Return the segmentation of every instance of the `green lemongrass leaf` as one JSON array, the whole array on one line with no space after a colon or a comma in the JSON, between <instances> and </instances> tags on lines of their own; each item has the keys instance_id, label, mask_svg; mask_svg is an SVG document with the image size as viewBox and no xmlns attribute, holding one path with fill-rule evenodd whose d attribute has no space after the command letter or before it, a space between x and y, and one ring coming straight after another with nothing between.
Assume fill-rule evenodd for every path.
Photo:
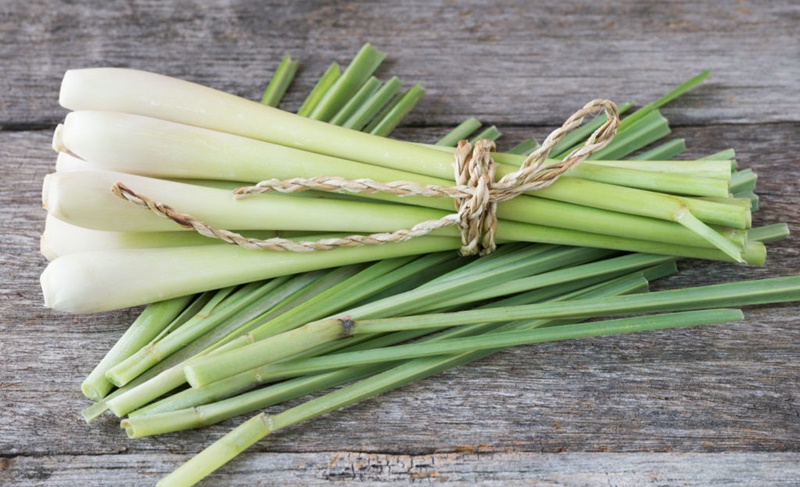
<instances>
[{"instance_id":1,"label":"green lemongrass leaf","mask_svg":"<svg viewBox=\"0 0 800 487\"><path fill-rule=\"evenodd\" d=\"M480 310L413 316L380 320L358 320L350 327L350 333L379 333L424 327L434 327L441 328L472 323L529 319L569 319L605 316L617 314L689 310L725 306L743 306L800 300L800 275L704 286L682 289L662 291L639 295L612 297L601 300L587 299L573 302L567 307L557 304L539 304L505 308L500 321L500 316L492 316L492 312Z\"/></svg>"},{"instance_id":2,"label":"green lemongrass leaf","mask_svg":"<svg viewBox=\"0 0 800 487\"><path fill-rule=\"evenodd\" d=\"M133 354L152 340L182 312L193 298L193 296L184 296L151 304L146 307L123 335L83 382L81 386L82 392L90 399L97 401L106 396L114 386L105 376L107 371Z\"/></svg>"},{"instance_id":3,"label":"green lemongrass leaf","mask_svg":"<svg viewBox=\"0 0 800 487\"><path fill-rule=\"evenodd\" d=\"M436 142L436 146L455 147L458 142L463 139L467 139L470 135L481 127L481 122L475 118L468 118L457 126L438 141Z\"/></svg>"},{"instance_id":4,"label":"green lemongrass leaf","mask_svg":"<svg viewBox=\"0 0 800 487\"><path fill-rule=\"evenodd\" d=\"M599 160L610 159L620 159L670 134L670 129L667 120L657 111L653 111L646 116L640 119L635 128L624 132L618 131L617 136L604 148L591 155L589 159L595 159Z\"/></svg>"},{"instance_id":5,"label":"green lemongrass leaf","mask_svg":"<svg viewBox=\"0 0 800 487\"><path fill-rule=\"evenodd\" d=\"M345 121L340 125L344 127L359 131L365 128L368 124L381 110L399 91L401 87L401 83L397 77L392 77L378 90Z\"/></svg>"},{"instance_id":6,"label":"green lemongrass leaf","mask_svg":"<svg viewBox=\"0 0 800 487\"><path fill-rule=\"evenodd\" d=\"M425 91L420 84L417 84L397 97L396 101L392 103L381 113L365 128L370 134L385 137L389 135L397 126L404 117L414 108L424 95Z\"/></svg>"},{"instance_id":7,"label":"green lemongrass leaf","mask_svg":"<svg viewBox=\"0 0 800 487\"><path fill-rule=\"evenodd\" d=\"M290 55L286 54L272 78L265 91L261 99L261 103L272 107L277 107L280 103L293 80L299 66L299 62L292 60Z\"/></svg>"},{"instance_id":8,"label":"green lemongrass leaf","mask_svg":"<svg viewBox=\"0 0 800 487\"><path fill-rule=\"evenodd\" d=\"M473 137L470 141L471 144L475 144L479 140L486 139L490 140L495 141L503 134L493 125L488 127Z\"/></svg>"},{"instance_id":9,"label":"green lemongrass leaf","mask_svg":"<svg viewBox=\"0 0 800 487\"><path fill-rule=\"evenodd\" d=\"M530 138L521 142L507 151L507 153L514 154L524 155L528 155L540 147L539 143L536 139Z\"/></svg>"},{"instance_id":10,"label":"green lemongrass leaf","mask_svg":"<svg viewBox=\"0 0 800 487\"><path fill-rule=\"evenodd\" d=\"M710 74L710 70L706 70L686 81L657 100L644 106L622 121L619 131L621 132L629 129L630 126L670 101L678 97L704 81Z\"/></svg>"},{"instance_id":11,"label":"green lemongrass leaf","mask_svg":"<svg viewBox=\"0 0 800 487\"><path fill-rule=\"evenodd\" d=\"M309 114L309 118L316 120L329 121L373 74L385 58L385 54L374 49L368 42L361 49L356 55L350 64L329 90L324 95L318 104Z\"/></svg>"},{"instance_id":12,"label":"green lemongrass leaf","mask_svg":"<svg viewBox=\"0 0 800 487\"><path fill-rule=\"evenodd\" d=\"M788 226L786 223L779 223L770 225L753 228L748 231L748 236L751 240L758 241L765 243L770 243L782 240L786 238L791 234Z\"/></svg>"},{"instance_id":13,"label":"green lemongrass leaf","mask_svg":"<svg viewBox=\"0 0 800 487\"><path fill-rule=\"evenodd\" d=\"M670 159L686 151L685 140L681 138L668 141L642 153L630 157L631 160L665 160Z\"/></svg>"},{"instance_id":14,"label":"green lemongrass leaf","mask_svg":"<svg viewBox=\"0 0 800 487\"><path fill-rule=\"evenodd\" d=\"M271 405L286 399L286 390L294 391L297 397L327 388L339 383L339 379L348 379L351 369L340 370L323 375L330 384L315 382L313 378L299 378L233 397L262 383L262 378L257 369L200 388L187 390L131 414L129 434L141 434L144 429L152 434L159 432L176 431L188 423L212 424L225 419ZM522 302L526 304L554 299L565 300L581 297L623 294L636 291L647 284L640 276L632 275L599 283L571 283L567 286L561 285L536 290L526 294ZM344 342L349 344L345 350L353 351L393 345L417 338L428 332L413 331L394 333L352 345L355 338ZM449 337L458 337L503 330L519 329L521 324L507 325L490 324L463 327L429 337L425 340L438 340ZM171 422L161 420L162 412L175 411L182 408L190 408L198 414L190 413L191 418ZM484 308L500 307L500 302L485 304ZM548 322L537 322L534 326L540 326ZM516 303L520 301L520 296L513 298ZM215 400L220 402L207 404Z\"/></svg>"},{"instance_id":15,"label":"green lemongrass leaf","mask_svg":"<svg viewBox=\"0 0 800 487\"><path fill-rule=\"evenodd\" d=\"M690 160L655 160L651 159L641 160L624 159L626 160L606 161L588 161L583 163L578 167L585 166L616 167L672 174L674 173L688 175L693 177L719 179L729 182L731 179L730 160L710 160L706 159Z\"/></svg>"},{"instance_id":16,"label":"green lemongrass leaf","mask_svg":"<svg viewBox=\"0 0 800 487\"><path fill-rule=\"evenodd\" d=\"M261 438L278 429L283 428L339 408L385 391L396 388L420 378L426 377L476 358L474 354L464 354L444 361L437 358L418 359L372 377L324 396L320 399L312 400L278 415L267 418L261 414L255 418L267 427L252 427L253 419L230 434L225 441L221 441L205 450L164 479L165 485L171 485L171 482L198 481ZM231 441L237 446L235 451L229 450L226 445ZM203 465L204 470L199 471L196 465Z\"/></svg>"},{"instance_id":17,"label":"green lemongrass leaf","mask_svg":"<svg viewBox=\"0 0 800 487\"><path fill-rule=\"evenodd\" d=\"M604 113L585 123L583 125L567 134L555 145L551 151L553 159L562 159L577 146L585 141L592 133L603 125L608 119ZM624 114L633 107L633 103L627 102L618 105L617 108L620 115Z\"/></svg>"},{"instance_id":18,"label":"green lemongrass leaf","mask_svg":"<svg viewBox=\"0 0 800 487\"><path fill-rule=\"evenodd\" d=\"M271 427L269 423L269 418L262 413L227 434L157 483L157 487L186 486L194 485L212 472L232 459L247 448L271 432Z\"/></svg>"},{"instance_id":19,"label":"green lemongrass leaf","mask_svg":"<svg viewBox=\"0 0 800 487\"><path fill-rule=\"evenodd\" d=\"M339 65L334 62L329 67L314 87L309 95L301 106L297 113L299 116L308 117L317 106L322 99L335 83L341 74Z\"/></svg>"},{"instance_id":20,"label":"green lemongrass leaf","mask_svg":"<svg viewBox=\"0 0 800 487\"><path fill-rule=\"evenodd\" d=\"M730 188L730 192L735 194L742 193L751 192L755 190L757 181L757 174L752 171L752 169L746 169L737 171L732 174Z\"/></svg>"},{"instance_id":21,"label":"green lemongrass leaf","mask_svg":"<svg viewBox=\"0 0 800 487\"><path fill-rule=\"evenodd\" d=\"M342 125L360 109L364 106L367 101L377 92L381 84L377 78L371 77L368 81L364 83L360 89L329 122L334 125Z\"/></svg>"},{"instance_id":22,"label":"green lemongrass leaf","mask_svg":"<svg viewBox=\"0 0 800 487\"><path fill-rule=\"evenodd\" d=\"M584 324L560 325L555 327L524 331L504 332L465 338L455 338L429 342L415 343L384 348L376 348L355 352L343 352L335 354L277 363L258 369L263 381L270 381L347 367L411 359L430 356L466 353L480 350L497 349L530 344L635 332L721 323L743 319L742 311L730 309L713 309L708 310L680 312L592 322Z\"/></svg>"},{"instance_id":23,"label":"green lemongrass leaf","mask_svg":"<svg viewBox=\"0 0 800 487\"><path fill-rule=\"evenodd\" d=\"M554 211L533 208L528 205L529 200L525 198L525 204L518 198L511 201L501 203L498 210L501 218L524 218L531 222L533 218L537 223L551 225L566 221L565 208ZM345 177L356 178L366 176L378 180L416 180L409 173L393 174L385 174L368 170L370 166L360 165L347 166L337 163L338 164L322 165L323 169L309 170L308 174L293 174L308 177L318 176L320 171L325 174L335 174ZM252 146L252 149L248 149L247 159L258 158L264 159L264 154L268 154L276 158L283 157L301 157L288 154L282 156L275 146L262 148L260 143L240 137L235 141L226 141L231 136L219 137L219 148L235 147L240 151ZM208 158L209 151L198 152L194 148L185 153L179 160L193 162L186 170L196 171L201 168L201 161ZM588 230L603 233L599 228L620 229L624 232L632 232L641 227L640 223L629 223L623 224L610 224L597 225L595 229L587 228ZM403 198L403 202L428 205L444 208L452 203L443 200L428 198ZM161 133L172 130L177 134L181 131L186 131L186 137L191 131L185 126L160 122L153 126L153 133ZM100 130L104 127L110 127L116 125L103 122L105 116L87 118L88 113L82 112L81 117L73 118L79 114L73 113L68 117L67 126L71 120L81 120L87 122L95 118L97 123L92 125ZM108 141L115 140L121 144L127 143L123 139L130 138L129 131L120 132L121 140L112 138L106 129L103 137L94 137L85 141L102 140ZM598 218L587 215L576 216L573 223L581 226L592 225ZM242 173L235 176L241 180L251 179L257 181L266 175L253 174L249 176ZM209 175L213 175L219 168L215 161L209 159L207 169ZM147 171L163 170L168 167L173 167L179 161L170 161L170 164L159 164ZM419 183L450 184L447 180L416 179ZM645 239L647 235L655 235L655 231L643 229L640 233ZM105 161L120 159L102 157L103 151L97 154L97 160ZM568 180L559 181L557 185L570 187L574 184ZM627 205L614 205L613 210L626 211ZM120 145L108 145L108 149L118 153ZM174 143L170 147L168 153L175 154L178 148ZM577 193L587 197L587 192L582 188L576 188ZM504 166L500 168L502 173L513 171L511 167ZM648 200L637 197L637 207L641 205ZM85 144L79 144L82 148L74 148L80 152L88 150ZM187 137L187 144L180 147L192 148L197 145L188 143L189 138ZM315 164L326 162L325 158L314 159ZM146 144L148 139L137 141L136 147L141 147L140 142ZM606 198L605 203L613 203L615 198ZM638 238L629 233L625 233L625 237ZM559 199L575 200L564 195ZM163 150L154 148L157 153L164 153ZM269 166L259 165L260 171ZM65 133L65 138L71 133L68 129ZM293 173L288 173L277 177L288 176ZM148 158L142 160L154 160L159 158ZM136 150L132 150L124 153L131 154ZM305 166L310 169L317 166ZM137 166L143 161L136 161ZM552 218L558 213L559 218ZM235 157L229 162L235 162ZM232 169L225 169L229 173ZM542 220L550 218L548 222ZM160 222L161 226L167 222ZM537 206L543 203L536 202ZM167 225L162 229L168 229ZM148 120L148 125L152 123Z\"/></svg>"}]
</instances>

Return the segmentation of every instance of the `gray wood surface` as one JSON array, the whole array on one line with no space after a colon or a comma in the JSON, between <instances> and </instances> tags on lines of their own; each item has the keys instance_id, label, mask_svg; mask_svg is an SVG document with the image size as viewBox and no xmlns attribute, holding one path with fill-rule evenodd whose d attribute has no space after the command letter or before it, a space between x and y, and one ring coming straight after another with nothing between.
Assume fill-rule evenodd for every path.
<instances>
[{"instance_id":1,"label":"gray wood surface","mask_svg":"<svg viewBox=\"0 0 800 487\"><path fill-rule=\"evenodd\" d=\"M710 81L664 109L678 137L686 137L691 158L733 146L741 165L758 171L762 209L756 216L757 224L785 221L796 234L800 228L800 9L795 1L731 2L523 2L288 2L119 0L75 2L6 0L0 7L0 150L6 168L0 182L0 281L0 485L149 485L240 422L235 419L207 429L130 441L110 416L88 426L78 414L87 404L78 385L135 316L137 309L77 317L44 310L37 279L45 264L37 249L44 216L39 197L43 176L52 169L54 154L49 146L53 127L66 113L57 104L58 84L65 69L89 66L124 66L151 70L199 82L250 98L259 98L264 82L286 51L302 61L303 67L284 107L293 111L330 61L345 63L365 40L390 54L379 75L424 82L429 94L397 136L429 142L468 115L499 126L504 132L501 149L532 135L541 137L579 106L597 95L644 103L704 68L712 68ZM800 485L800 305L792 304L750 308L743 323L520 348L450 371L276 434L209 479L204 485L326 485L332 483L383 485L415 482L508 485ZM748 278L800 274L800 244L793 237L771 246L768 262L761 268L690 261L681 263L681 273L654 285L659 289Z\"/></svg>"}]
</instances>

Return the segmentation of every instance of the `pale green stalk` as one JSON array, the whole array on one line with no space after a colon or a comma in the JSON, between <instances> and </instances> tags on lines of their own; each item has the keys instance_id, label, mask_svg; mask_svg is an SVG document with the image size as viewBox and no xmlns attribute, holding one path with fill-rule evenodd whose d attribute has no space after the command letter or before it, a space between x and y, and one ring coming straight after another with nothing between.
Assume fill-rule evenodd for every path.
<instances>
[{"instance_id":1,"label":"pale green stalk","mask_svg":"<svg viewBox=\"0 0 800 487\"><path fill-rule=\"evenodd\" d=\"M325 94L308 116L313 120L328 121L341 109L349 98L355 94L358 90L373 74L385 57L385 54L376 50L369 44L365 44L357 54L346 69Z\"/></svg>"},{"instance_id":2,"label":"pale green stalk","mask_svg":"<svg viewBox=\"0 0 800 487\"><path fill-rule=\"evenodd\" d=\"M492 125L479 133L473 137L470 141L471 144L475 144L478 140L487 139L495 141L502 135L496 126Z\"/></svg>"},{"instance_id":3,"label":"pale green stalk","mask_svg":"<svg viewBox=\"0 0 800 487\"><path fill-rule=\"evenodd\" d=\"M351 319L374 316L391 316L397 313L407 314L443 302L458 298L460 303L468 302L473 293L485 288L487 282L501 282L542 273L568 265L573 265L599 259L609 255L608 251L584 248L554 248L546 246L539 246L512 255L514 265L505 264L501 256L487 261L501 265L493 269L479 264L480 260L464 269L442 277L411 291L360 307L340 312L340 316L347 316ZM322 325L311 323L300 328L250 344L243 341L241 347L210 356L206 359L201 358L186 367L187 379L194 387L212 382L203 372L217 367L211 374L219 374L219 378L233 375L295 354L307 349L324 344L337 337L341 330L331 330L329 321ZM321 328L322 333L309 333L304 329ZM235 357L235 363L229 363L231 357ZM479 292L476 299L483 299ZM516 291L525 290L524 286Z\"/></svg>"},{"instance_id":4,"label":"pale green stalk","mask_svg":"<svg viewBox=\"0 0 800 487\"><path fill-rule=\"evenodd\" d=\"M556 144L551 152L554 159L562 159L570 152L580 144L582 144L592 133L603 125L609 119L605 114L601 114L593 119L585 122L585 123L565 136ZM633 103L626 102L618 105L617 107L619 115L623 115L633 107Z\"/></svg>"},{"instance_id":5,"label":"pale green stalk","mask_svg":"<svg viewBox=\"0 0 800 487\"><path fill-rule=\"evenodd\" d=\"M274 385L236 397L231 397L263 383L262 367L198 389L187 390L131 414L131 418L138 418L128 424L152 427L153 422L160 424L159 428L179 428L179 424L186 424L186 418L170 426L160 420L162 413L209 403L227 398L231 399L207 406L202 406L204 421L208 424L276 403L276 398L284 398L285 384ZM593 295L611 295L619 293L635 292L642 285L647 288L640 275L622 278L600 283L593 283L591 278L584 282L562 284L532 291L521 295L487 304L483 308L496 308L510 302L527 304L551 299L564 300ZM389 346L415 339L429 332L413 330L406 332L399 332L347 346L347 351L367 350L372 348ZM458 328L426 338L433 341L448 337L457 337L506 329L514 329L495 324L486 324ZM286 383L298 396L316 392L323 387L308 388L318 384L313 378L292 379ZM342 378L349 378L351 368L322 375L332 382L324 388L331 387ZM198 420L197 415L191 414L190 422ZM192 427L201 426L196 422ZM352 344L355 339L346 342Z\"/></svg>"},{"instance_id":6,"label":"pale green stalk","mask_svg":"<svg viewBox=\"0 0 800 487\"><path fill-rule=\"evenodd\" d=\"M401 84L398 78L392 77L363 104L344 122L340 126L359 131L363 129L397 93L401 89Z\"/></svg>"},{"instance_id":7,"label":"pale green stalk","mask_svg":"<svg viewBox=\"0 0 800 487\"><path fill-rule=\"evenodd\" d=\"M350 328L350 334L371 333L383 333L403 329L438 328L484 322L531 319L572 319L635 313L701 309L722 306L741 306L795 301L800 299L800 275L695 287L691 288L661 291L638 295L610 297L602 300L590 299L572 302L569 307L549 303L505 308L501 318L489 310L477 310L403 317L380 320L357 320ZM327 325L317 324L314 328L323 328Z\"/></svg>"},{"instance_id":8,"label":"pale green stalk","mask_svg":"<svg viewBox=\"0 0 800 487\"><path fill-rule=\"evenodd\" d=\"M631 160L663 160L670 159L686 151L685 139L675 139L659 145L651 149L630 157Z\"/></svg>"},{"instance_id":9,"label":"pale green stalk","mask_svg":"<svg viewBox=\"0 0 800 487\"><path fill-rule=\"evenodd\" d=\"M278 229L314 233L329 231L378 232L409 228L423 221L439 219L450 213L406 205L387 205L383 203L294 197L272 194L232 201L228 191L106 171L74 172L47 175L44 190L45 205L51 214L80 226L111 231L166 231L176 228L176 223L155 216L149 212L117 197L107 189L120 180L129 187L191 215L203 222L221 228L264 230ZM502 203L498 209L498 217L508 216L538 222L546 226L581 227L590 232L606 233L612 231L626 240L597 238L590 234L543 229L535 225L504 222L498 228L498 238L502 240L535 241L563 244L606 246L627 250L660 253L671 250L661 244L649 247L636 246L636 240L645 239L676 244L675 255L684 255L684 245L690 256L702 256L690 250L695 246L712 247L676 225L648 219L560 204L540 198L523 197ZM684 215L683 204L711 220L746 225L740 221L747 209L688 199L680 199L653 194L652 198L671 205L673 216L664 211L652 215L676 220ZM587 181L579 182L598 194L629 203L637 203L641 192ZM548 198L566 198L578 200L587 196L578 191L555 184L539 192ZM439 234L456 236L456 229L452 227L440 230Z\"/></svg>"},{"instance_id":10,"label":"pale green stalk","mask_svg":"<svg viewBox=\"0 0 800 487\"><path fill-rule=\"evenodd\" d=\"M367 320L355 318L350 322L344 323L339 319L322 320L297 329L289 334L281 335L237 350L236 363L225 362L225 354L200 359L186 366L187 381L195 387L211 383L261 365L265 365L301 352L306 349L350 335L384 333L409 329L442 328L476 323L534 319L572 319L635 313L701 309L720 306L762 304L800 300L800 277L787 277L656 292L643 295L613 297L601 300L590 299L573 302L569 306L553 303L506 307L501 314L494 310L478 310Z\"/></svg>"},{"instance_id":11,"label":"pale green stalk","mask_svg":"<svg viewBox=\"0 0 800 487\"><path fill-rule=\"evenodd\" d=\"M380 81L376 77L372 77L363 84L359 90L328 123L335 125L342 125L351 117L374 95L381 85Z\"/></svg>"},{"instance_id":12,"label":"pale green stalk","mask_svg":"<svg viewBox=\"0 0 800 487\"><path fill-rule=\"evenodd\" d=\"M261 103L273 107L277 107L280 103L293 80L299 66L299 62L292 60L290 55L286 54L282 60L267 87L261 99Z\"/></svg>"},{"instance_id":13,"label":"pale green stalk","mask_svg":"<svg viewBox=\"0 0 800 487\"><path fill-rule=\"evenodd\" d=\"M146 307L123 335L83 382L81 386L82 392L90 399L97 401L106 396L114 386L105 376L107 371L129 357L152 340L178 316L195 296L184 296L151 304Z\"/></svg>"},{"instance_id":14,"label":"pale green stalk","mask_svg":"<svg viewBox=\"0 0 800 487\"><path fill-rule=\"evenodd\" d=\"M322 252L305 253L285 252L254 252L240 247L215 245L166 249L144 249L84 252L65 256L52 261L42 274L41 280L46 306L70 312L94 312L128 307L136 305L273 277L344 265L447 250L455 250L461 244L458 239L435 237L421 237L404 243L354 248L343 248ZM122 270L126 276L124 283L117 278Z\"/></svg>"},{"instance_id":15,"label":"pale green stalk","mask_svg":"<svg viewBox=\"0 0 800 487\"><path fill-rule=\"evenodd\" d=\"M449 185L449 181L430 178L422 178L400 172L388 172L368 165L346 164L334 159L310 155L308 161L314 165L300 165L288 171L285 164L281 166L274 163L284 157L302 161L300 154L242 138L234 138L213 132L206 133L207 141L228 154L223 171L212 150L197 151L196 144L176 144L174 137L190 139L201 134L192 135L192 128L145 119L141 120L108 120L108 115L83 112L68 115L64 132L65 143L74 151L93 161L116 161L115 169L136 168L145 174L154 174L157 170L160 177L173 177L192 174L196 177L211 177L215 174L240 180L259 181L271 174L279 178L286 178L295 176L312 177L322 174L335 174L347 178L367 177L378 180L410 180L426 184ZM498 211L501 218L521 219L529 223L552 225L558 222L570 221L574 229L577 224L597 233L600 227L626 232L623 237L637 238L629 232L642 227L644 235L658 235L651 229L644 229L641 222L597 223L594 229L585 227L598 219L573 207L541 208L540 200L525 197L501 203ZM576 202L576 193L585 195L580 204L594 201L586 198L586 189L567 179L552 186L561 188L554 199ZM170 150L165 150L154 144L151 157L146 154L122 166L125 157L133 157L153 141L158 139L169 133ZM404 198L399 201L445 209L451 207L452 202L431 198ZM617 204L613 198L606 200L606 206L615 211L629 211L624 205ZM744 218L741 213L730 216L729 226L740 225ZM130 133L141 134L146 127L148 137L141 140L130 139ZM639 192L634 195L638 206L649 194ZM519 164L523 158L502 158L498 161ZM158 157L157 153L171 154L176 159L165 161ZM501 175L513 171L513 167L503 164L500 168ZM233 166L237 161L252 161L252 166ZM599 186L608 193L617 186ZM271 165L269 160L262 161L268 155L273 157ZM159 162L146 168L147 161ZM81 136L90 133L97 135L90 138ZM132 144L130 150L125 150L126 144ZM121 127L119 133L114 130L115 126ZM609 174L613 174L616 168L610 168ZM559 218L554 218L553 213L558 213ZM121 152L124 156L113 156ZM596 185L588 189L595 191ZM276 169L285 173L275 173Z\"/></svg>"},{"instance_id":16,"label":"pale green stalk","mask_svg":"<svg viewBox=\"0 0 800 487\"><path fill-rule=\"evenodd\" d=\"M380 113L377 116L364 130L373 135L384 137L388 136L397 126L401 121L419 102L423 98L425 91L419 83L402 93Z\"/></svg>"},{"instance_id":17,"label":"pale green stalk","mask_svg":"<svg viewBox=\"0 0 800 487\"><path fill-rule=\"evenodd\" d=\"M660 107L676 98L702 82L708 77L710 71L706 70L691 78L669 92L656 101L646 105L622 121L619 131L623 132L627 130L635 123Z\"/></svg>"},{"instance_id":18,"label":"pale green stalk","mask_svg":"<svg viewBox=\"0 0 800 487\"><path fill-rule=\"evenodd\" d=\"M305 290L301 293L294 293L289 304L278 306L278 313L271 309L260 316L254 316L240 329L205 340L202 348L194 347L198 355L226 350L280 333L335 312L353 303L364 300L378 293L398 281L403 281L431 266L446 259L451 260L453 254L447 253L431 254L415 259L409 263L407 258L385 260L374 264L355 275L334 285L328 280L320 279L315 281L313 288L323 288L321 292L311 295ZM183 384L184 380L181 363L174 366L168 371L130 391L108 402L109 409L117 415L122 416Z\"/></svg>"},{"instance_id":19,"label":"pale green stalk","mask_svg":"<svg viewBox=\"0 0 800 487\"><path fill-rule=\"evenodd\" d=\"M656 141L670 134L670 130L667 120L658 111L654 111L639 120L636 130L632 129L624 132L618 130L617 135L608 146L594 153L589 159L601 160L618 159L624 157L624 155L643 148Z\"/></svg>"},{"instance_id":20,"label":"pale green stalk","mask_svg":"<svg viewBox=\"0 0 800 487\"><path fill-rule=\"evenodd\" d=\"M462 122L457 126L436 142L436 146L455 147L458 142L463 139L467 139L470 135L481 127L481 122L477 119L471 117Z\"/></svg>"},{"instance_id":21,"label":"pale green stalk","mask_svg":"<svg viewBox=\"0 0 800 487\"><path fill-rule=\"evenodd\" d=\"M525 140L508 150L507 153L512 154L524 155L527 156L540 147L540 145L538 141L532 138L530 138Z\"/></svg>"},{"instance_id":22,"label":"pale green stalk","mask_svg":"<svg viewBox=\"0 0 800 487\"><path fill-rule=\"evenodd\" d=\"M333 62L321 77L297 112L298 116L308 117L316 107L328 91L335 83L341 74L339 65Z\"/></svg>"}]
</instances>

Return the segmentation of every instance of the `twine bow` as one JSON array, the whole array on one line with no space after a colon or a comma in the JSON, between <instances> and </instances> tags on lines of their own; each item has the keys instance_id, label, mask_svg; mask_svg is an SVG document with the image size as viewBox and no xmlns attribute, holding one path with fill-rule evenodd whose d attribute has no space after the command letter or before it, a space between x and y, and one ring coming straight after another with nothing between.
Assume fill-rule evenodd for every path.
<instances>
[{"instance_id":1,"label":"twine bow","mask_svg":"<svg viewBox=\"0 0 800 487\"><path fill-rule=\"evenodd\" d=\"M551 133L537 150L527 157L518 170L495 181L496 165L490 155L495 146L491 140L478 140L474 146L463 140L459 142L454 158L455 186L422 185L403 181L384 183L366 179L351 180L335 177L296 178L283 181L274 179L263 181L253 186L240 188L233 192L236 197L273 191L296 192L311 190L368 194L382 192L402 196L446 197L454 198L456 212L439 219L422 222L406 230L368 235L356 235L312 241L295 241L282 238L255 239L208 225L185 213L136 193L121 183L112 185L112 192L121 198L150 210L160 216L174 221L184 228L194 229L200 234L249 249L304 252L406 241L448 226L458 225L462 240L461 255L490 254L496 247L497 218L496 211L497 203L511 199L521 194L545 188L553 183L564 173L607 145L615 135L620 123L619 114L615 104L608 100L598 99L590 102L566 120L562 126ZM585 117L605 110L608 119L582 145L568 154L563 160L548 164L547 158L553 148L566 134L580 126Z\"/></svg>"}]
</instances>

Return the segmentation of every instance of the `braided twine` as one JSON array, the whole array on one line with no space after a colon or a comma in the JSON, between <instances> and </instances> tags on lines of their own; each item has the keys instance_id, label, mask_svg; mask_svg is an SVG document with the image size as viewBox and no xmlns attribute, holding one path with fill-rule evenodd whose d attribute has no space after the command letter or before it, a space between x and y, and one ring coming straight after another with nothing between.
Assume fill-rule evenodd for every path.
<instances>
[{"instance_id":1,"label":"braided twine","mask_svg":"<svg viewBox=\"0 0 800 487\"><path fill-rule=\"evenodd\" d=\"M496 145L490 140L478 140L474 146L464 140L460 141L455 152L454 167L456 186L423 185L402 181L384 183L366 179L349 180L337 177L296 178L283 181L274 179L263 181L253 186L240 188L233 193L237 197L273 191L289 193L311 190L368 194L380 192L403 196L449 197L454 199L456 212L437 220L424 221L410 228L392 232L324 239L313 241L295 241L283 238L255 239L208 225L167 205L156 202L133 191L120 182L112 186L112 192L121 198L150 210L160 216L172 220L184 228L193 229L200 234L249 249L304 252L406 241L448 226L458 225L462 239L461 255L486 254L494 251L497 227L496 204L527 192L542 189L552 184L564 173L607 145L615 135L620 123L619 114L615 103L599 99L590 102L566 120L562 126L551 133L537 150L528 156L518 170L495 181L496 165L490 154ZM584 117L605 111L608 120L590 135L584 144L556 163L546 164L546 160L553 147L568 133L582 124Z\"/></svg>"}]
</instances>

